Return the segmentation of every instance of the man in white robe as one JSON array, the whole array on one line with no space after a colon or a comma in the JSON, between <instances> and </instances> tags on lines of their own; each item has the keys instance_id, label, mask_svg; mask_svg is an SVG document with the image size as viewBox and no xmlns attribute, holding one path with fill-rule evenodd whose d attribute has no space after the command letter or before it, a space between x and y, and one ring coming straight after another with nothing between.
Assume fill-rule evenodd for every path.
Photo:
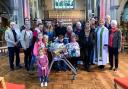
<instances>
[{"instance_id":1,"label":"man in white robe","mask_svg":"<svg viewBox=\"0 0 128 89\"><path fill-rule=\"evenodd\" d=\"M100 69L103 69L104 68L104 64L105 66L108 62L108 41L109 33L108 29L104 26L104 21L101 19L99 24L101 25L97 28L96 29L96 42L94 56L94 63L98 65Z\"/></svg>"}]
</instances>

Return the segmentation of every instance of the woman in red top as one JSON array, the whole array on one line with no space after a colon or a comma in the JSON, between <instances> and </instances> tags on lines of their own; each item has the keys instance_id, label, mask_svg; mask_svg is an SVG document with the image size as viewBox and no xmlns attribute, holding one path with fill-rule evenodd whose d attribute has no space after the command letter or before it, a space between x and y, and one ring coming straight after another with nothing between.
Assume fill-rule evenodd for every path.
<instances>
[{"instance_id":1,"label":"woman in red top","mask_svg":"<svg viewBox=\"0 0 128 89\"><path fill-rule=\"evenodd\" d=\"M118 55L121 49L121 33L119 29L117 27L117 21L116 20L112 20L111 23L111 29L109 33L109 57L110 67L111 65L110 70L112 70L114 66L114 71L116 71L118 68ZM115 61L114 63L112 62ZM114 60L113 58L114 56Z\"/></svg>"}]
</instances>

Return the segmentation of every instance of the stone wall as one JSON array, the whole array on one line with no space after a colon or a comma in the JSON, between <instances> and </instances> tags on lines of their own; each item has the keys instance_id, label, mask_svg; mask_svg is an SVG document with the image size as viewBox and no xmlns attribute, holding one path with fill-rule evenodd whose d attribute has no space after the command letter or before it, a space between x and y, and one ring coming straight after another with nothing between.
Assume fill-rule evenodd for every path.
<instances>
[{"instance_id":1,"label":"stone wall","mask_svg":"<svg viewBox=\"0 0 128 89\"><path fill-rule=\"evenodd\" d=\"M120 20L121 17L122 12L123 14L125 4L127 3L127 0L119 0L119 5L117 17L118 22L120 23L121 19Z\"/></svg>"}]
</instances>

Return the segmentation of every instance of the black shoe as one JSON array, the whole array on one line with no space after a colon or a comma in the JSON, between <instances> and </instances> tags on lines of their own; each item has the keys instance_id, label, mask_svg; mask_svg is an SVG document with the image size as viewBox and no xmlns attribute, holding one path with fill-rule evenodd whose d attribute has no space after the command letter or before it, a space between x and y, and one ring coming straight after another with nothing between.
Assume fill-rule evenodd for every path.
<instances>
[{"instance_id":1,"label":"black shoe","mask_svg":"<svg viewBox=\"0 0 128 89\"><path fill-rule=\"evenodd\" d=\"M22 68L22 66L20 64L18 67Z\"/></svg>"},{"instance_id":2,"label":"black shoe","mask_svg":"<svg viewBox=\"0 0 128 89\"><path fill-rule=\"evenodd\" d=\"M119 68L115 68L114 71L117 71L118 69Z\"/></svg>"},{"instance_id":3,"label":"black shoe","mask_svg":"<svg viewBox=\"0 0 128 89\"><path fill-rule=\"evenodd\" d=\"M28 71L31 70L27 67L24 68Z\"/></svg>"},{"instance_id":4,"label":"black shoe","mask_svg":"<svg viewBox=\"0 0 128 89\"><path fill-rule=\"evenodd\" d=\"M88 72L90 72L90 69L86 67L83 69Z\"/></svg>"},{"instance_id":5,"label":"black shoe","mask_svg":"<svg viewBox=\"0 0 128 89\"><path fill-rule=\"evenodd\" d=\"M104 65L101 65L97 67L101 70L104 70L105 65L104 67Z\"/></svg>"},{"instance_id":6,"label":"black shoe","mask_svg":"<svg viewBox=\"0 0 128 89\"><path fill-rule=\"evenodd\" d=\"M113 68L114 67L110 67L109 70L112 70Z\"/></svg>"},{"instance_id":7,"label":"black shoe","mask_svg":"<svg viewBox=\"0 0 128 89\"><path fill-rule=\"evenodd\" d=\"M87 69L87 72L91 72L90 69Z\"/></svg>"},{"instance_id":8,"label":"black shoe","mask_svg":"<svg viewBox=\"0 0 128 89\"><path fill-rule=\"evenodd\" d=\"M21 66L16 66L16 69L21 69L23 67Z\"/></svg>"},{"instance_id":9,"label":"black shoe","mask_svg":"<svg viewBox=\"0 0 128 89\"><path fill-rule=\"evenodd\" d=\"M91 63L91 65L96 65L93 63Z\"/></svg>"},{"instance_id":10,"label":"black shoe","mask_svg":"<svg viewBox=\"0 0 128 89\"><path fill-rule=\"evenodd\" d=\"M10 71L14 71L14 68L10 68Z\"/></svg>"}]
</instances>

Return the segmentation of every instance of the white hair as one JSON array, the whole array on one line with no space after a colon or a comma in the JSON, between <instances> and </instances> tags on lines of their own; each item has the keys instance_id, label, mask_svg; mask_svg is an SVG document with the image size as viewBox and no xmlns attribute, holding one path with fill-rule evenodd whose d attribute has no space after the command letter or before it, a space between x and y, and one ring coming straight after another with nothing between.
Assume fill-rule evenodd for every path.
<instances>
[{"instance_id":1,"label":"white hair","mask_svg":"<svg viewBox=\"0 0 128 89\"><path fill-rule=\"evenodd\" d=\"M81 22L77 22L76 25L79 26L77 25L81 26Z\"/></svg>"},{"instance_id":2,"label":"white hair","mask_svg":"<svg viewBox=\"0 0 128 89\"><path fill-rule=\"evenodd\" d=\"M69 30L73 31L73 29L71 25L68 25L67 28L67 30L71 29Z\"/></svg>"},{"instance_id":3,"label":"white hair","mask_svg":"<svg viewBox=\"0 0 128 89\"><path fill-rule=\"evenodd\" d=\"M91 21L95 21L95 18L91 18Z\"/></svg>"},{"instance_id":4,"label":"white hair","mask_svg":"<svg viewBox=\"0 0 128 89\"><path fill-rule=\"evenodd\" d=\"M116 25L117 27L117 20L112 20L111 23L112 24Z\"/></svg>"},{"instance_id":5,"label":"white hair","mask_svg":"<svg viewBox=\"0 0 128 89\"><path fill-rule=\"evenodd\" d=\"M10 25L15 25L17 23L13 22L10 22Z\"/></svg>"},{"instance_id":6,"label":"white hair","mask_svg":"<svg viewBox=\"0 0 128 89\"><path fill-rule=\"evenodd\" d=\"M42 20L38 18L36 22L37 26L39 23L42 23Z\"/></svg>"}]
</instances>

